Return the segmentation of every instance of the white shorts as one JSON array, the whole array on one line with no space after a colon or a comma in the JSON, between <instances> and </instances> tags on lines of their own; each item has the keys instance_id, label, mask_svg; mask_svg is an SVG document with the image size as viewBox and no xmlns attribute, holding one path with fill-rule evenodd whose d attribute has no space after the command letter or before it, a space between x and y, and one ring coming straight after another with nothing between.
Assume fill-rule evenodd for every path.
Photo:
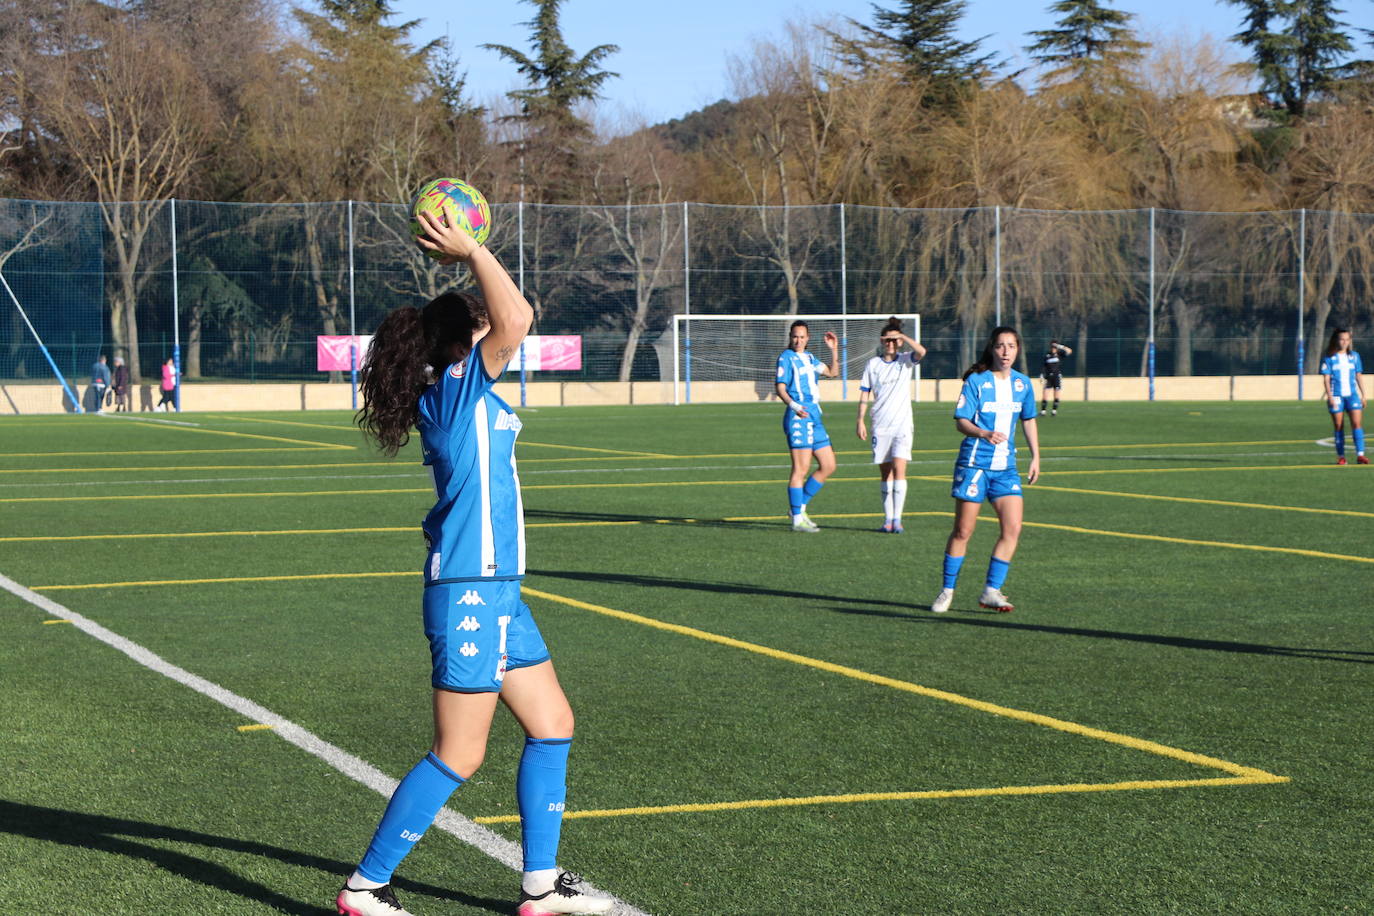
<instances>
[{"instance_id":1,"label":"white shorts","mask_svg":"<svg viewBox=\"0 0 1374 916\"><path fill-rule=\"evenodd\" d=\"M880 432L874 431L872 435L873 459L873 464L883 464L897 457L910 462L913 436L912 431L907 430L893 432L889 431Z\"/></svg>"}]
</instances>

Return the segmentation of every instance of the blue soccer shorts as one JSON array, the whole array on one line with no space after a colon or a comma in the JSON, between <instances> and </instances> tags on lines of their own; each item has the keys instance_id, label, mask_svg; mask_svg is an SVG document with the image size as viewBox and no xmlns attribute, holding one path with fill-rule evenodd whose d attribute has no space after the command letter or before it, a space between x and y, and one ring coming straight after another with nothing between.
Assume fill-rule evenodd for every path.
<instances>
[{"instance_id":1,"label":"blue soccer shorts","mask_svg":"<svg viewBox=\"0 0 1374 916\"><path fill-rule=\"evenodd\" d=\"M783 428L788 440L789 449L818 449L831 445L831 440L820 418L821 412L817 404L804 404L809 417L801 418L790 408L784 413Z\"/></svg>"},{"instance_id":2,"label":"blue soccer shorts","mask_svg":"<svg viewBox=\"0 0 1374 916\"><path fill-rule=\"evenodd\" d=\"M955 467L951 496L958 500L981 503L989 499L994 501L1005 496L1022 496L1021 480L1018 472L1014 467L998 471L991 471L979 468Z\"/></svg>"},{"instance_id":3,"label":"blue soccer shorts","mask_svg":"<svg viewBox=\"0 0 1374 916\"><path fill-rule=\"evenodd\" d=\"M520 599L520 580L462 580L431 585L424 589L423 612L425 631L430 643L433 667L432 684L434 688L467 693L500 692L506 671L538 664L548 660L550 655L528 606Z\"/></svg>"},{"instance_id":4,"label":"blue soccer shorts","mask_svg":"<svg viewBox=\"0 0 1374 916\"><path fill-rule=\"evenodd\" d=\"M1338 396L1333 399L1328 399L1327 405L1328 409L1331 414L1338 414L1349 411L1363 409L1363 404L1360 397L1358 393L1347 396ZM1333 402L1337 405L1332 407Z\"/></svg>"}]
</instances>

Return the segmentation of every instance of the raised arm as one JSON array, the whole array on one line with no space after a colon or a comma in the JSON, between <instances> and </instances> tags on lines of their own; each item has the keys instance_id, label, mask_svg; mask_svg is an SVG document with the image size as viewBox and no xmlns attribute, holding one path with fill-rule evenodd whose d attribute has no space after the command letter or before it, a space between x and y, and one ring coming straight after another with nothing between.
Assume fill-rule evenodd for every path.
<instances>
[{"instance_id":1,"label":"raised arm","mask_svg":"<svg viewBox=\"0 0 1374 916\"><path fill-rule=\"evenodd\" d=\"M487 307L489 328L479 344L488 375L493 378L499 376L528 332L533 320L533 310L505 269L491 252L456 225L456 219L448 219L448 226L424 211L416 216L424 224L428 237L417 236L417 244L426 249L444 254L443 263L466 262L474 277Z\"/></svg>"},{"instance_id":2,"label":"raised arm","mask_svg":"<svg viewBox=\"0 0 1374 916\"><path fill-rule=\"evenodd\" d=\"M824 336L824 341L831 352L831 360L828 366L822 365L820 373L823 377L832 378L837 378L839 375L838 362L838 338L833 332L827 331Z\"/></svg>"},{"instance_id":3,"label":"raised arm","mask_svg":"<svg viewBox=\"0 0 1374 916\"><path fill-rule=\"evenodd\" d=\"M912 351L917 361L923 360L927 352L926 348L918 342L904 334L901 334L902 339Z\"/></svg>"}]
</instances>

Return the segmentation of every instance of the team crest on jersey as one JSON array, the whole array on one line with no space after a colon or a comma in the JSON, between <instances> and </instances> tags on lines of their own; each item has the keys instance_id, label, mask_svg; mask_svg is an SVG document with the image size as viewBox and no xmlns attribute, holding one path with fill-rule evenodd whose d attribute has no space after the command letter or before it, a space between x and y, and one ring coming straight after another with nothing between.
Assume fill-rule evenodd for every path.
<instances>
[{"instance_id":1,"label":"team crest on jersey","mask_svg":"<svg viewBox=\"0 0 1374 916\"><path fill-rule=\"evenodd\" d=\"M464 360L451 366L448 371L449 375L456 379L460 379L464 377L466 370L466 360Z\"/></svg>"},{"instance_id":2,"label":"team crest on jersey","mask_svg":"<svg viewBox=\"0 0 1374 916\"><path fill-rule=\"evenodd\" d=\"M1024 384L1020 379L1016 379L1013 386L1016 392L1020 392L1024 390Z\"/></svg>"}]
</instances>

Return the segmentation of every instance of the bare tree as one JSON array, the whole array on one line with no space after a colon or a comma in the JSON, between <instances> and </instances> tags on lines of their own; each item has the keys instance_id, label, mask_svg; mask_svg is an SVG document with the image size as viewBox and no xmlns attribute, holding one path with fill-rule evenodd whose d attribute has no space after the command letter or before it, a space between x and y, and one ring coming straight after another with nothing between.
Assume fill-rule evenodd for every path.
<instances>
[{"instance_id":1,"label":"bare tree","mask_svg":"<svg viewBox=\"0 0 1374 916\"><path fill-rule=\"evenodd\" d=\"M64 21L66 53L49 59L39 103L46 123L55 131L83 183L98 200L115 258L119 286L110 298L113 341L127 350L131 379L137 383L141 375L137 313L137 274L145 243L166 202L189 177L204 154L215 123L214 102L194 70L158 27L130 16L110 16L74 9Z\"/></svg>"}]
</instances>

